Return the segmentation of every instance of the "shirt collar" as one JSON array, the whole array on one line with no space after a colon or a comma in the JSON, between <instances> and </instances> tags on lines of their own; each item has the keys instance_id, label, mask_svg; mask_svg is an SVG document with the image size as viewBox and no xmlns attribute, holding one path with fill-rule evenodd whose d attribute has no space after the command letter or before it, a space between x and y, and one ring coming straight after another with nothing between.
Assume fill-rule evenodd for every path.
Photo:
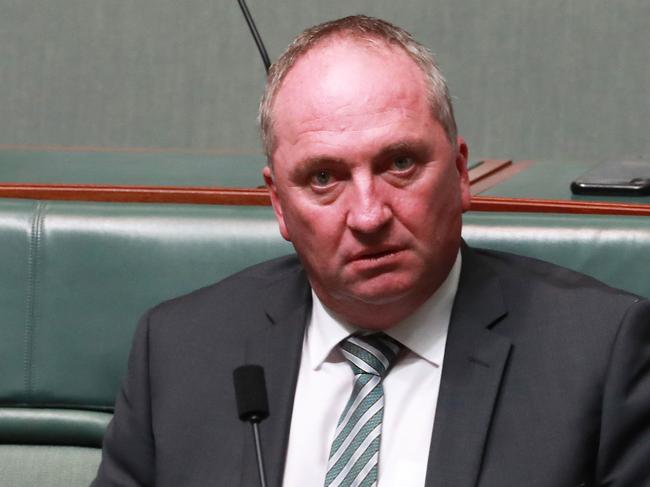
<instances>
[{"instance_id":1,"label":"shirt collar","mask_svg":"<svg viewBox=\"0 0 650 487\"><path fill-rule=\"evenodd\" d=\"M439 367L442 363L453 302L457 291L461 266L461 254L459 250L453 266L444 282L425 303L411 315L384 332L424 359ZM335 347L344 339L359 329L342 320L322 304L312 289L312 310L310 322L306 334L306 343L309 353L311 369L316 370L326 361Z\"/></svg>"}]
</instances>

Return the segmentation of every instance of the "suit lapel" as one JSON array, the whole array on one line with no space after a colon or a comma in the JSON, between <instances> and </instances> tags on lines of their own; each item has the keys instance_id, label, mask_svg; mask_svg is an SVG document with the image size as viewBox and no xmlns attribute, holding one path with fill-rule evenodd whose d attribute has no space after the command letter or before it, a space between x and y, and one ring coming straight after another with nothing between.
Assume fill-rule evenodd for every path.
<instances>
[{"instance_id":1,"label":"suit lapel","mask_svg":"<svg viewBox=\"0 0 650 487\"><path fill-rule=\"evenodd\" d=\"M263 331L248 340L246 352L246 363L264 366L269 402L270 417L260 424L260 430L268 487L280 487L284 469L294 397L300 361L304 331L311 305L311 297L307 281L302 272L288 278L285 276L282 282L275 282L268 287L265 309L265 318L267 322ZM246 440L247 447L244 452L244 467L242 473L242 486L259 486L259 481L251 432L247 431L251 438Z\"/></svg>"},{"instance_id":2,"label":"suit lapel","mask_svg":"<svg viewBox=\"0 0 650 487\"><path fill-rule=\"evenodd\" d=\"M498 278L490 268L482 262L482 258L463 246L463 262L459 286L451 318L444 360L440 390L427 470L426 487L474 487L477 482L494 407L511 346L510 340L492 331L491 326L507 312Z\"/></svg>"}]
</instances>

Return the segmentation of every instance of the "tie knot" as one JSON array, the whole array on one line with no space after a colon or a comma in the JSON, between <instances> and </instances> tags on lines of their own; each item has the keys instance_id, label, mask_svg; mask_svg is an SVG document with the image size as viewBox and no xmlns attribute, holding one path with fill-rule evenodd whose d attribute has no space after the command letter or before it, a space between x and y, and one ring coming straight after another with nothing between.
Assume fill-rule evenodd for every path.
<instances>
[{"instance_id":1,"label":"tie knot","mask_svg":"<svg viewBox=\"0 0 650 487\"><path fill-rule=\"evenodd\" d=\"M398 342L381 332L370 333L372 334L360 335L352 335L340 343L340 347L343 354L350 364L355 375L364 374L370 374L379 376L383 378L391 366L402 347Z\"/></svg>"}]
</instances>

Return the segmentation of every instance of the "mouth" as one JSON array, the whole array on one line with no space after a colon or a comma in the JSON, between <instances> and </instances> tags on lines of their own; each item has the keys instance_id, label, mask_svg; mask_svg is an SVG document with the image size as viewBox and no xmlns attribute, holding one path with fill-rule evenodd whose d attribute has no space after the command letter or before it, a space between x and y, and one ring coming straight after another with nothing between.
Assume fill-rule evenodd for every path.
<instances>
[{"instance_id":1,"label":"mouth","mask_svg":"<svg viewBox=\"0 0 650 487\"><path fill-rule=\"evenodd\" d=\"M395 248L385 248L387 249L382 249L359 252L351 257L350 262L370 263L386 261L390 259L400 253L403 249Z\"/></svg>"}]
</instances>

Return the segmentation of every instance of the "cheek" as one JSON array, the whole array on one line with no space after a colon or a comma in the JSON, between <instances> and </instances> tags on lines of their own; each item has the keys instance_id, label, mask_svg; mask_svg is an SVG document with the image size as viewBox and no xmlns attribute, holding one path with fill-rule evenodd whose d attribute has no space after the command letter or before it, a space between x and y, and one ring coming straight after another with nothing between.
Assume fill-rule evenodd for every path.
<instances>
[{"instance_id":1,"label":"cheek","mask_svg":"<svg viewBox=\"0 0 650 487\"><path fill-rule=\"evenodd\" d=\"M429 246L433 243L440 242L448 237L453 238L460 230L460 221L462 213L461 200L458 190L450 184L429 185L416 192L411 193L407 200L401 201L401 210L402 216L401 221L415 237L419 241L425 245Z\"/></svg>"},{"instance_id":2,"label":"cheek","mask_svg":"<svg viewBox=\"0 0 650 487\"><path fill-rule=\"evenodd\" d=\"M339 241L340 220L335 211L330 211L330 208L317 207L309 205L297 205L289 208L285 213L285 223L291 240L302 253L317 253L326 251L334 245L335 248Z\"/></svg>"}]
</instances>

